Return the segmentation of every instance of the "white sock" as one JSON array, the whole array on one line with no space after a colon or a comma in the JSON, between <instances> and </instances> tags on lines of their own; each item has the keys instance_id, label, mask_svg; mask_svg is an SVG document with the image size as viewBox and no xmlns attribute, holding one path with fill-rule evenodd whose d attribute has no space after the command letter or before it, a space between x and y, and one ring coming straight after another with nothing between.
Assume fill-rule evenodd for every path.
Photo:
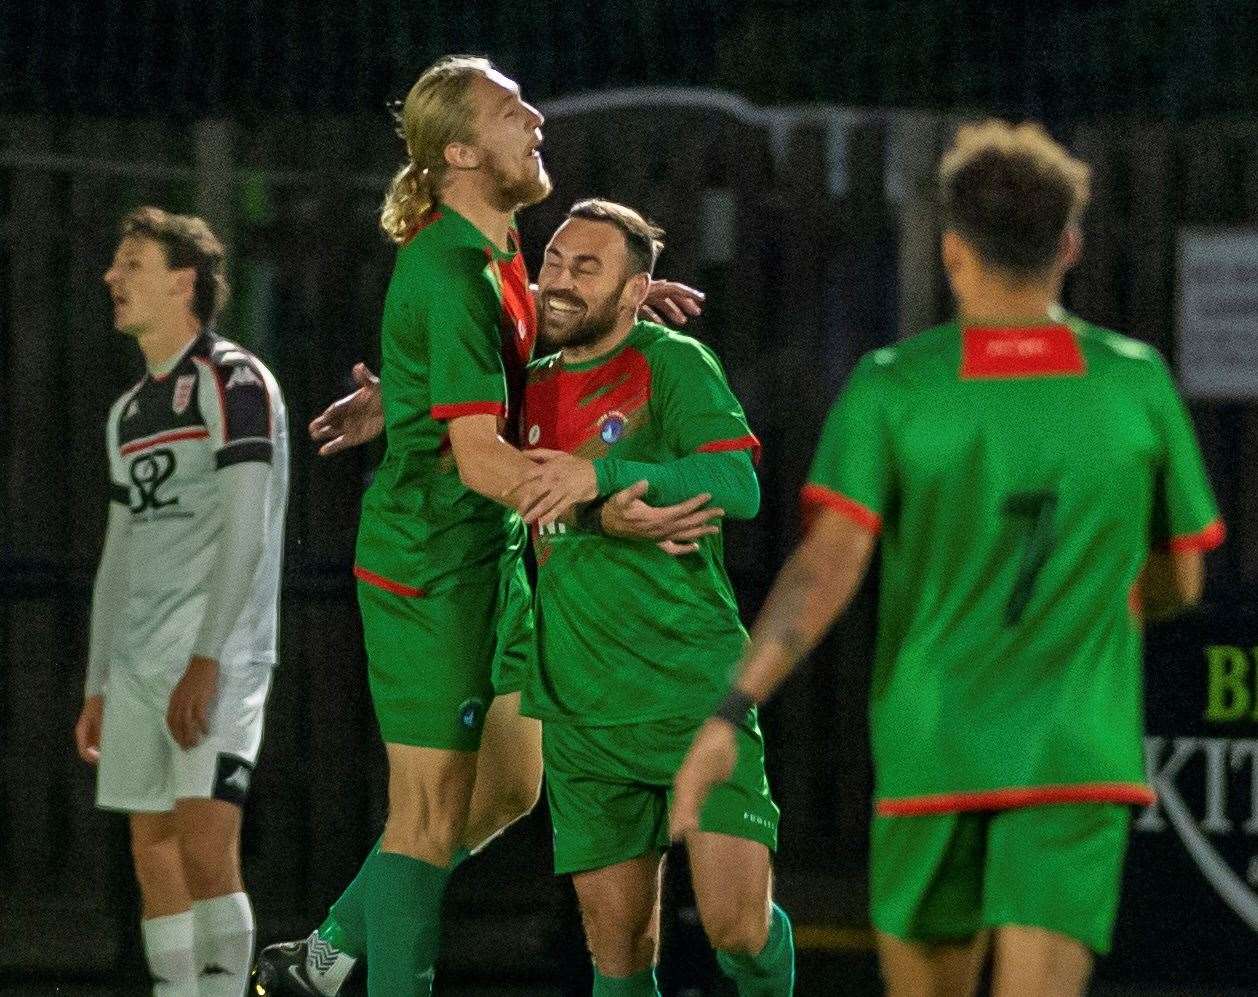
<instances>
[{"instance_id":1,"label":"white sock","mask_svg":"<svg viewBox=\"0 0 1258 997\"><path fill-rule=\"evenodd\" d=\"M144 949L154 984L154 997L197 997L197 971L194 953L194 932L192 911L186 911L177 914L143 920L141 924Z\"/></svg>"},{"instance_id":2,"label":"white sock","mask_svg":"<svg viewBox=\"0 0 1258 997\"><path fill-rule=\"evenodd\" d=\"M247 895L243 891L206 900L194 902L192 910L194 926L198 992L201 997L239 997L245 992L252 959L255 928L253 914Z\"/></svg>"},{"instance_id":3,"label":"white sock","mask_svg":"<svg viewBox=\"0 0 1258 997\"><path fill-rule=\"evenodd\" d=\"M358 960L321 939L316 929L307 939L306 971L311 981L325 997L335 997Z\"/></svg>"}]
</instances>

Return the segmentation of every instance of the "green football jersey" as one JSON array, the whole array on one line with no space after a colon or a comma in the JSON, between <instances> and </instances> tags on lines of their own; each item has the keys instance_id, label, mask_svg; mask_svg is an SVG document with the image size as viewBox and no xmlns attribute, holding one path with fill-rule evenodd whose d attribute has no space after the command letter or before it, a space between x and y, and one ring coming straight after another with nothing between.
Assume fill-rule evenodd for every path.
<instances>
[{"instance_id":1,"label":"green football jersey","mask_svg":"<svg viewBox=\"0 0 1258 997\"><path fill-rule=\"evenodd\" d=\"M523 709L529 715L590 725L609 725L706 715L725 692L747 639L724 565L721 535L704 537L697 553L673 558L651 542L619 539L573 529L570 523L561 523L533 537L538 566L536 603L539 667L524 692ZM713 353L696 340L641 321L617 349L585 364L565 364L557 354L530 366L523 421L526 448L557 449L591 459L607 456L655 464L697 453L759 447Z\"/></svg>"},{"instance_id":2,"label":"green football jersey","mask_svg":"<svg viewBox=\"0 0 1258 997\"><path fill-rule=\"evenodd\" d=\"M525 372L536 338L536 314L521 252L501 253L477 228L448 206L441 204L399 252L385 301L381 337L381 383L386 439L385 455L363 500L354 573L362 580L404 595L419 595L435 586L456 584L473 571L496 569L504 552L521 551L527 535L516 513L466 488L459 478L446 431L447 419L486 412L500 417L505 438L515 443Z\"/></svg>"},{"instance_id":3,"label":"green football jersey","mask_svg":"<svg viewBox=\"0 0 1258 997\"><path fill-rule=\"evenodd\" d=\"M803 500L844 514L882 537L882 569L876 657L872 684L871 721L877 811L891 815L982 809L1053 802L1151 803L1142 756L1142 626L1133 590L1151 544L1207 549L1222 541L1223 532L1188 414L1158 353L1144 344L1066 316L1058 323L1009 328L943 326L864 356L827 418Z\"/></svg>"}]
</instances>

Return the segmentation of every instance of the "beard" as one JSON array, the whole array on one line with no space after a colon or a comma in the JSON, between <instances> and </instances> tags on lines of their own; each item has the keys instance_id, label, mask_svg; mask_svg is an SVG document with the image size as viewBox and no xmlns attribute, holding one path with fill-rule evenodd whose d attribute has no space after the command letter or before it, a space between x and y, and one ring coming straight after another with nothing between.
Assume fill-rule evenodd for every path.
<instances>
[{"instance_id":1,"label":"beard","mask_svg":"<svg viewBox=\"0 0 1258 997\"><path fill-rule=\"evenodd\" d=\"M539 332L542 339L550 348L578 348L590 346L609 334L617 322L618 314L618 302L624 289L624 284L596 310L580 299L568 294L547 292L538 297ZM546 302L551 299L585 305L586 311L578 320L564 329L553 329L547 318Z\"/></svg>"},{"instance_id":2,"label":"beard","mask_svg":"<svg viewBox=\"0 0 1258 997\"><path fill-rule=\"evenodd\" d=\"M539 158L537 176L531 176L526 171L512 175L499 155L485 148L486 165L493 187L491 198L495 208L504 211L513 211L533 205L545 199L552 192L552 183Z\"/></svg>"}]
</instances>

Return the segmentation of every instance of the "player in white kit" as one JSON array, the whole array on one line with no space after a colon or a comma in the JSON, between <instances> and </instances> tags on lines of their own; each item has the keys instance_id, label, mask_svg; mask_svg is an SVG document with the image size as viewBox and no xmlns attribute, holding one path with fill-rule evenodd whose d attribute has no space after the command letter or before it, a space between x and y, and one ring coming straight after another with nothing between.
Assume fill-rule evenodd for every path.
<instances>
[{"instance_id":1,"label":"player in white kit","mask_svg":"<svg viewBox=\"0 0 1258 997\"><path fill-rule=\"evenodd\" d=\"M246 986L254 935L253 915L241 878L239 848L242 810L261 740L263 711L276 658L277 608L288 478L286 413L276 379L250 352L213 334L212 324L226 297L223 246L201 219L143 207L124 218L117 253L104 278L113 300L115 328L139 341L148 371L110 409L106 429L111 496L105 544L94 588L85 701L75 732L79 754L98 766L97 806L129 813L134 866L142 897L142 934L156 995L242 995Z\"/></svg>"}]
</instances>

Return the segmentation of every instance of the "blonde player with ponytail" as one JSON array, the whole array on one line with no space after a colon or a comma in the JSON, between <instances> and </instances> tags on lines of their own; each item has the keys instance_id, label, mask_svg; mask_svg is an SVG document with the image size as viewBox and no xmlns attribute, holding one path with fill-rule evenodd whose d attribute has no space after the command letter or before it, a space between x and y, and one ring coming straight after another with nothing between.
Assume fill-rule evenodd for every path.
<instances>
[{"instance_id":1,"label":"blonde player with ponytail","mask_svg":"<svg viewBox=\"0 0 1258 997\"><path fill-rule=\"evenodd\" d=\"M543 116L521 98L519 87L483 58L450 55L427 69L409 92L397 118L409 157L387 188L380 225L400 248L383 309L380 382L361 365L354 372L362 388L315 419L310 430L328 455L386 432L387 450L364 499L355 566L373 702L389 760L389 815L379 843L320 928L302 941L272 945L258 959L256 993L336 994L358 958L368 957L368 994L391 997L430 993L445 883L460 860L534 806L541 781L540 724L519 714L520 689L531 660L533 632L531 597L521 558L527 535L518 513L543 496L517 446L519 405L536 335L536 314L513 213L548 196L551 186L539 153ZM608 501L611 528L656 541L685 540L709 517L692 503L654 511L636 500L637 492ZM653 302L673 318L698 311L694 291L661 283Z\"/></svg>"}]
</instances>

